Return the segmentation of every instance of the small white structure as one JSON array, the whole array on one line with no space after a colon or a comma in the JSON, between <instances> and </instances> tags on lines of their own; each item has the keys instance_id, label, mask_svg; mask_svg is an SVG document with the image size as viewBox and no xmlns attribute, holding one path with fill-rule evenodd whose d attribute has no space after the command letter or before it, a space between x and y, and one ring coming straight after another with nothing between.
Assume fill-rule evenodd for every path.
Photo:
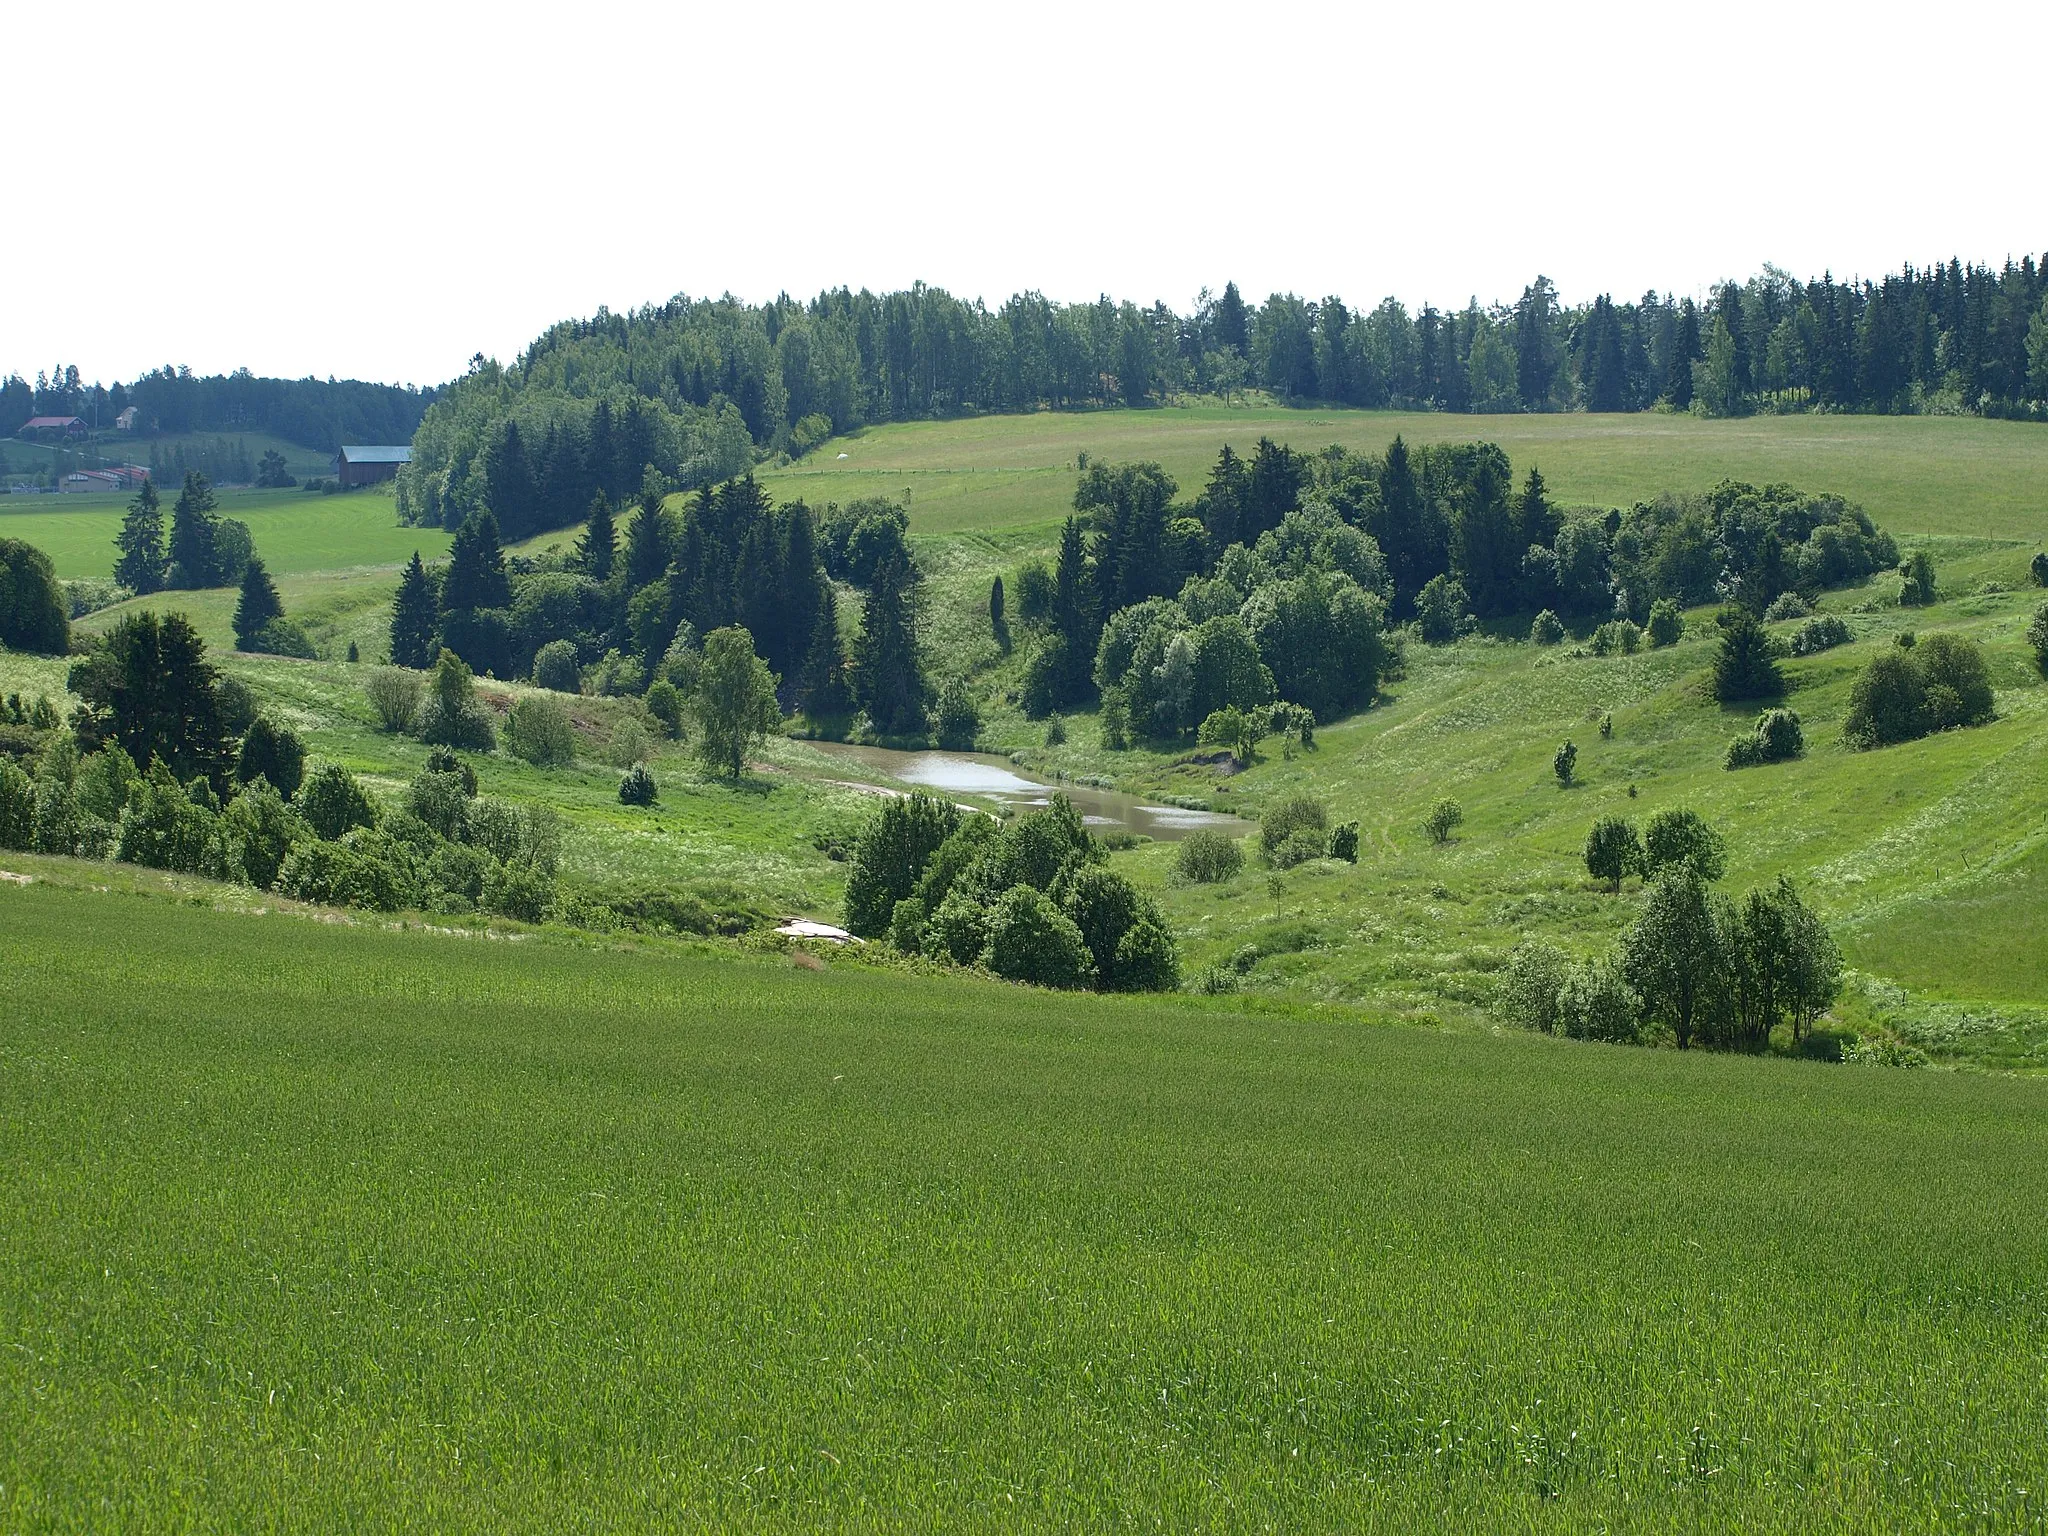
<instances>
[{"instance_id":1,"label":"small white structure","mask_svg":"<svg viewBox=\"0 0 2048 1536\"><path fill-rule=\"evenodd\" d=\"M865 941L840 927L807 919L788 918L775 931L778 936L807 939L838 944L863 945Z\"/></svg>"}]
</instances>

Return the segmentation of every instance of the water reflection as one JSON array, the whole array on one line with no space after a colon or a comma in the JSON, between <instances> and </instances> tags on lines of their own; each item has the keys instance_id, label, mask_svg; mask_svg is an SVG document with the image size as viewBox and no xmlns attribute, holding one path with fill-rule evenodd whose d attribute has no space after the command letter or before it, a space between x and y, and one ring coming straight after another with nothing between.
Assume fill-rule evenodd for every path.
<instances>
[{"instance_id":1,"label":"water reflection","mask_svg":"<svg viewBox=\"0 0 2048 1536\"><path fill-rule=\"evenodd\" d=\"M1230 815L1152 804L1132 795L1060 781L1051 781L1024 774L1004 759L987 755L931 751L909 751L842 743L814 742L820 751L855 762L900 783L947 795L973 795L1012 807L1020 813L1045 806L1056 791L1065 793L1091 827L1142 834L1161 841L1176 840L1198 829L1218 829L1236 837L1252 830L1252 824Z\"/></svg>"}]
</instances>

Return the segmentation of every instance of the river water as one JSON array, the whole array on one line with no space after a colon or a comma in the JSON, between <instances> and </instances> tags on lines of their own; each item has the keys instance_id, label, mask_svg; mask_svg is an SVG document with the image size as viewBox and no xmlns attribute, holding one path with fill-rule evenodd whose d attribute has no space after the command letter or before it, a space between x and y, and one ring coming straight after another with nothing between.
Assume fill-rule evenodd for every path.
<instances>
[{"instance_id":1,"label":"river water","mask_svg":"<svg viewBox=\"0 0 2048 1536\"><path fill-rule=\"evenodd\" d=\"M1015 809L1020 813L1045 806L1056 791L1066 793L1092 829L1126 831L1164 841L1177 840L1198 829L1214 829L1236 837L1254 830L1253 824L1229 815L1160 805L1120 792L1035 777L1019 770L1006 759L992 755L933 751L908 751L852 744L817 741L810 744L827 754L849 760L904 785L946 795L974 795Z\"/></svg>"}]
</instances>

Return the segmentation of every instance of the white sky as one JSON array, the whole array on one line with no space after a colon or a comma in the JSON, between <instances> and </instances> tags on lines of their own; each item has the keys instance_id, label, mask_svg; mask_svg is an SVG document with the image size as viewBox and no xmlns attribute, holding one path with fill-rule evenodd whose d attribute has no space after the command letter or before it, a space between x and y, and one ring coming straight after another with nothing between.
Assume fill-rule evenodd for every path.
<instances>
[{"instance_id":1,"label":"white sky","mask_svg":"<svg viewBox=\"0 0 2048 1536\"><path fill-rule=\"evenodd\" d=\"M1688 293L1772 261L1797 273L1869 274L1950 256L1992 261L2048 248L2048 192L2038 167L2048 5L1716 4L1262 5L444 5L264 3L25 5L4 22L10 187L0 219L0 374L70 362L108 382L159 364L439 383L479 350L508 361L553 320L690 293L761 299L843 283L880 289L920 280L993 302L1024 286L1067 300L1110 294L1186 308L1200 286L1340 294L1353 304L1510 299L1540 270L1570 299L1656 287Z\"/></svg>"}]
</instances>

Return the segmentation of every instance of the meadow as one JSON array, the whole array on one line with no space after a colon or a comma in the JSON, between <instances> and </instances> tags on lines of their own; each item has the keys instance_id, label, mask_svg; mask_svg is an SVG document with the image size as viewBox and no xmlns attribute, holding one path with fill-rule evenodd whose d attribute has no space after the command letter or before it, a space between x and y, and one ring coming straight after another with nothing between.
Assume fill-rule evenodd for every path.
<instances>
[{"instance_id":1,"label":"meadow","mask_svg":"<svg viewBox=\"0 0 2048 1536\"><path fill-rule=\"evenodd\" d=\"M387 485L329 497L297 490L225 490L217 492L219 514L248 524L256 550L274 575L332 573L363 567L391 570L407 561L416 548L429 560L445 553L450 536L442 530L405 528L397 522L394 500ZM130 498L111 495L0 497L0 536L25 540L48 553L60 578L110 578L115 556L114 542ZM167 524L177 487L160 487Z\"/></svg>"},{"instance_id":2,"label":"meadow","mask_svg":"<svg viewBox=\"0 0 2048 1536\"><path fill-rule=\"evenodd\" d=\"M1348 1012L1203 999L1093 1000L824 962L501 930L497 939L367 918L321 923L205 882L8 856L35 884L0 883L0 1337L0 1522L17 1530L1256 1528L2026 1529L2042 1522L2046 1238L2036 1217L2048 1146L2038 1082L1574 1046L1550 1039L1362 1026Z\"/></svg>"}]
</instances>

